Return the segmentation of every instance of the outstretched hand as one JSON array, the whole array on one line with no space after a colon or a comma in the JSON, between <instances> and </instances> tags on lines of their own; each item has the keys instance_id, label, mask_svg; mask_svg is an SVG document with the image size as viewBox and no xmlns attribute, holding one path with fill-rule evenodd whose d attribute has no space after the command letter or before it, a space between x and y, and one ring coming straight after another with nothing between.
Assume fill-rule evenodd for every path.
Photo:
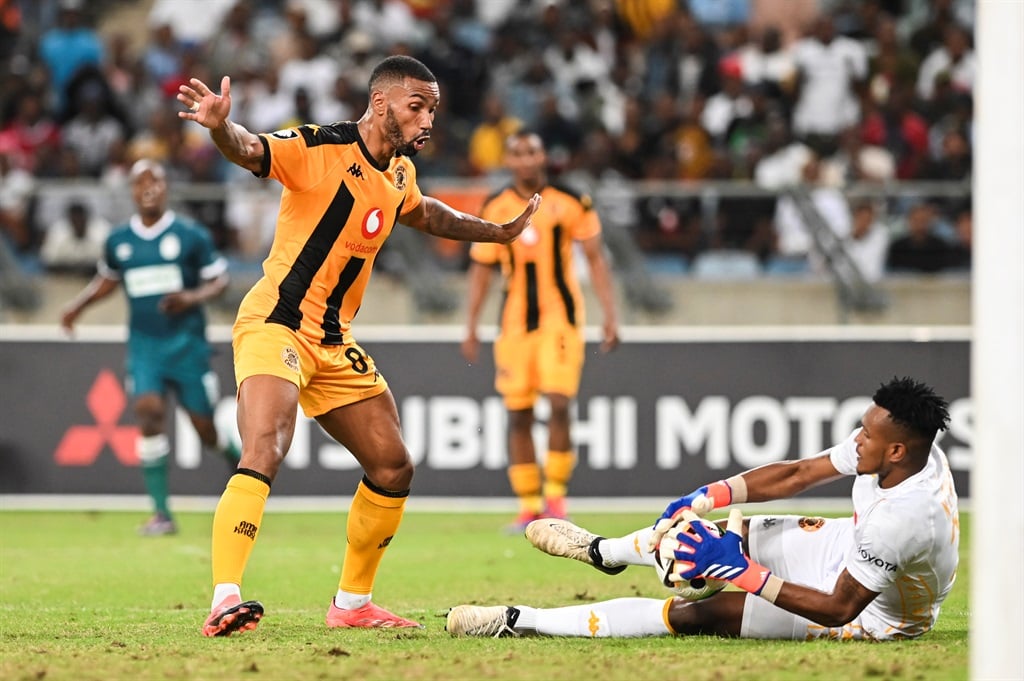
<instances>
[{"instance_id":1,"label":"outstretched hand","mask_svg":"<svg viewBox=\"0 0 1024 681\"><path fill-rule=\"evenodd\" d=\"M227 120L231 109L230 86L230 80L229 76L223 76L221 83L221 95L214 93L205 83L195 78L190 79L190 85L179 85L179 93L175 98L190 110L178 112L179 118L194 121L209 129L217 128Z\"/></svg>"},{"instance_id":2,"label":"outstretched hand","mask_svg":"<svg viewBox=\"0 0 1024 681\"><path fill-rule=\"evenodd\" d=\"M538 208L541 202L541 196L535 193L531 198L523 212L516 218L512 221L504 224L503 229L507 239L504 243L510 243L516 239L521 233L531 225L532 216Z\"/></svg>"}]
</instances>

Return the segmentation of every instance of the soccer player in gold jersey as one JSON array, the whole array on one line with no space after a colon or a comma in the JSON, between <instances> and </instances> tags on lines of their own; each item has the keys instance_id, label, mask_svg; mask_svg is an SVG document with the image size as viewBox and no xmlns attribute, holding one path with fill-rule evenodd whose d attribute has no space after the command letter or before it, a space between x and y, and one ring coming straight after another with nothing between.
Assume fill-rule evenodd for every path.
<instances>
[{"instance_id":1,"label":"soccer player in gold jersey","mask_svg":"<svg viewBox=\"0 0 1024 681\"><path fill-rule=\"evenodd\" d=\"M377 253L397 222L433 235L458 240L510 243L526 228L541 199L536 195L508 222L496 223L465 214L419 192L412 157L427 144L440 98L437 80L425 65L407 56L392 56L379 63L370 76L368 109L358 121L319 126L310 124L258 135L229 120L231 104L230 78L223 77L219 95L196 78L181 87L177 99L189 109L178 114L209 129L213 141L227 159L261 177L274 178L284 186L275 237L263 266L264 274L242 301L233 330L234 369L238 386L238 422L243 452L237 472L229 481L217 507L212 530L213 600L202 634L219 637L255 628L263 613L262 603L240 599L241 578L257 537L270 488L293 438L297 405L357 458L364 473L349 510L344 560L339 586L326 614L327 627L420 627L418 623L394 614L371 602L372 588L381 558L398 529L415 471L402 437L395 400L373 360L352 337L350 325L361 303Z\"/></svg>"},{"instance_id":2,"label":"soccer player in gold jersey","mask_svg":"<svg viewBox=\"0 0 1024 681\"><path fill-rule=\"evenodd\" d=\"M570 405L577 393L584 361L584 303L579 280L573 266L573 243L579 243L586 258L591 281L603 313L603 352L618 346L618 326L612 279L604 253L600 221L589 196L547 181L545 145L537 134L524 130L507 137L504 162L512 174L512 184L487 199L480 215L493 220L506 220L520 213L538 193L544 202L521 237L512 244L477 243L471 247L470 258L467 327L461 351L468 362L476 362L479 350L477 331L480 311L490 285L494 265L500 265L504 276L504 297L500 320L500 332L494 346L497 391L503 396L509 419L509 482L520 503L520 513L508 530L521 533L530 522L541 517L565 518L567 513L565 498L576 458L570 432ZM549 402L548 447L541 473L532 436L535 402L542 394Z\"/></svg>"}]
</instances>

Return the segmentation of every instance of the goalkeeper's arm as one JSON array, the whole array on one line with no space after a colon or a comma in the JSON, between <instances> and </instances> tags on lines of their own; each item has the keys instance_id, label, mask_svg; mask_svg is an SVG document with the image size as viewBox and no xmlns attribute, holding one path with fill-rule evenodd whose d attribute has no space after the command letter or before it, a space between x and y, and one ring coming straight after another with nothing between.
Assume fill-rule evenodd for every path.
<instances>
[{"instance_id":1,"label":"goalkeeper's arm","mask_svg":"<svg viewBox=\"0 0 1024 681\"><path fill-rule=\"evenodd\" d=\"M832 592L827 593L791 582L787 582L772 575L778 582L778 590L773 603L779 607L827 627L839 627L855 619L871 601L875 599L879 594L866 588L855 579L844 569L838 578Z\"/></svg>"},{"instance_id":2,"label":"goalkeeper's arm","mask_svg":"<svg viewBox=\"0 0 1024 681\"><path fill-rule=\"evenodd\" d=\"M681 544L674 554L678 562L693 566L688 570L681 570L678 578L691 579L698 576L711 577L727 581L788 611L828 627L839 627L851 621L879 594L863 586L844 569L838 578L832 592L828 593L783 580L742 553L742 516L738 509L732 509L726 533L720 537L710 532L699 522L690 524L695 534L680 531L678 538Z\"/></svg>"},{"instance_id":3,"label":"goalkeeper's arm","mask_svg":"<svg viewBox=\"0 0 1024 681\"><path fill-rule=\"evenodd\" d=\"M668 504L660 518L656 521L649 547L651 551L680 519L684 511L691 511L702 517L711 511L739 503L768 501L792 497L812 487L828 482L841 476L832 463L828 452L813 458L771 463L705 486Z\"/></svg>"}]
</instances>

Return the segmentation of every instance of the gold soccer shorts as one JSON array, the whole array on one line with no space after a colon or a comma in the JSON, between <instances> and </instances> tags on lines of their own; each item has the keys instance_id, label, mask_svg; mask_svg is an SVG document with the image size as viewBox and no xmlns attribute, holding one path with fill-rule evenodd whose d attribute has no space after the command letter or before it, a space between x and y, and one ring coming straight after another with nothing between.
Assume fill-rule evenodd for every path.
<instances>
[{"instance_id":1,"label":"gold soccer shorts","mask_svg":"<svg viewBox=\"0 0 1024 681\"><path fill-rule=\"evenodd\" d=\"M372 358L353 340L341 345L320 345L279 324L266 323L261 319L236 323L233 332L234 370L238 387L247 378L254 375L273 375L292 382L299 387L299 403L307 417L313 418L339 407L378 395L388 390L388 384L378 371Z\"/></svg>"},{"instance_id":2,"label":"gold soccer shorts","mask_svg":"<svg viewBox=\"0 0 1024 681\"><path fill-rule=\"evenodd\" d=\"M545 327L529 332L508 334L502 333L495 342L494 353L496 368L495 389L503 396L506 408L510 410L519 410L531 407L540 394L558 394L573 398L578 391L584 360L584 339L579 329L568 324Z\"/></svg>"}]
</instances>

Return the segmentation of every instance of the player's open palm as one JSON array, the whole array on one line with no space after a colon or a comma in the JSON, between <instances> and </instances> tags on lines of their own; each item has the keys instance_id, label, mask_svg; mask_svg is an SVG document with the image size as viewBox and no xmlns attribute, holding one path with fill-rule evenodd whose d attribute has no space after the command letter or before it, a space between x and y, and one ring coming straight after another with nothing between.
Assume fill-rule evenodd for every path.
<instances>
[{"instance_id":1,"label":"player's open palm","mask_svg":"<svg viewBox=\"0 0 1024 681\"><path fill-rule=\"evenodd\" d=\"M527 206L519 216L512 221L504 224L503 227L507 235L507 239L506 243L513 241L525 230L531 225L532 216L536 211L540 204L542 197L538 194L534 194L529 201Z\"/></svg>"},{"instance_id":2,"label":"player's open palm","mask_svg":"<svg viewBox=\"0 0 1024 681\"><path fill-rule=\"evenodd\" d=\"M221 94L217 94L199 79L192 78L188 85L184 84L179 87L178 101L188 108L188 111L179 112L179 117L188 120L192 120L209 129L217 128L227 120L231 109L230 86L230 80L229 76L223 76L221 83Z\"/></svg>"}]
</instances>

